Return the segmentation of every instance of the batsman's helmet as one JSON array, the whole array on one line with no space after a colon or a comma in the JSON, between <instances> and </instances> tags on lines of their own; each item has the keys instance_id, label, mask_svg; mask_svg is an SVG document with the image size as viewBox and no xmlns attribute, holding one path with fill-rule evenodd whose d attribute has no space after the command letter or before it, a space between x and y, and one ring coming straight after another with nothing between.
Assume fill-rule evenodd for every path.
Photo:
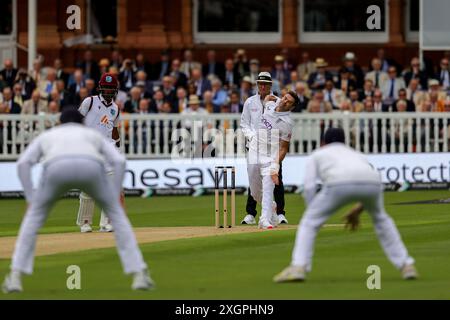
<instances>
[{"instance_id":1,"label":"batsman's helmet","mask_svg":"<svg viewBox=\"0 0 450 320\"><path fill-rule=\"evenodd\" d=\"M324 139L324 143L326 144L335 143L333 142L345 143L345 134L343 129L339 128L330 128L325 132Z\"/></svg>"},{"instance_id":2,"label":"batsman's helmet","mask_svg":"<svg viewBox=\"0 0 450 320\"><path fill-rule=\"evenodd\" d=\"M116 96L118 92L119 88L119 83L115 75L114 75L110 73L104 73L101 78L98 85L98 91L105 99L109 100L113 100Z\"/></svg>"}]
</instances>

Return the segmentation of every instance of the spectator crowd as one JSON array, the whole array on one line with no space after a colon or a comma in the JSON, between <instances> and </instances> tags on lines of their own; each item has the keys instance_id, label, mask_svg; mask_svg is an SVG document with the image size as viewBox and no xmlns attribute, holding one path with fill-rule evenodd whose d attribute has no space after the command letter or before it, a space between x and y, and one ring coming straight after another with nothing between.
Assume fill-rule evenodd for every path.
<instances>
[{"instance_id":1,"label":"spectator crowd","mask_svg":"<svg viewBox=\"0 0 450 320\"><path fill-rule=\"evenodd\" d=\"M5 59L0 74L0 114L55 114L66 108L77 108L83 99L91 95L95 95L98 81L104 72L114 73L120 81L120 89L116 101L122 113L138 114L159 113L199 114L218 113L241 113L246 99L257 92L256 79L259 71L270 71L273 79L272 91L281 97L289 90L295 91L301 102L293 112L319 113L349 111L347 112L450 112L450 81L449 54L445 54L435 67L429 60L422 67L418 57L412 57L408 66L403 67L397 62L386 55L384 49L378 49L371 60L364 65L353 52L345 52L340 66L329 66L326 60L320 57L311 58L305 50L298 58L294 58L286 48L273 58L273 66L262 66L256 57L248 57L245 49L239 49L230 57L222 61L217 60L215 50L209 50L201 63L190 49L183 51L182 57L173 56L167 51L162 51L159 60L150 62L141 52L132 58L124 57L115 49L109 56L96 61L91 50L86 50L75 66L64 66L61 59L45 64L42 56L35 60L32 71L15 67L11 59Z\"/></svg>"}]
</instances>

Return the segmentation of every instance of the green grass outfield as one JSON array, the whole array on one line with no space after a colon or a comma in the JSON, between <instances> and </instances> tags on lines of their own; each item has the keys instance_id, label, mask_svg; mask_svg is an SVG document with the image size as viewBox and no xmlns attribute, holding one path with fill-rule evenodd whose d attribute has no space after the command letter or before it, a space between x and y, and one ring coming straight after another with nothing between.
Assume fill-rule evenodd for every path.
<instances>
[{"instance_id":1,"label":"green grass outfield","mask_svg":"<svg viewBox=\"0 0 450 320\"><path fill-rule=\"evenodd\" d=\"M341 226L328 227L321 230L317 239L313 269L306 282L291 284L273 284L272 277L289 263L296 230L271 231L202 238L174 240L140 245L157 286L156 290L148 292L134 292L130 290L131 278L124 277L115 248L37 257L34 275L24 278L24 293L12 295L0 294L0 299L450 299L450 206L442 204L398 205L392 203L450 197L450 191L412 191L403 193L391 192L386 194L387 209L397 224L410 253L414 257L421 277L416 281L405 281L401 279L399 273L386 259L379 245L367 215L363 217L361 230L355 233L345 232ZM127 208L132 224L137 227L178 226L213 226L213 196L195 198L189 197L127 198ZM78 230L75 224L78 201L74 199L60 201L51 214L41 233L72 232ZM11 236L17 233L25 205L24 200L0 200L0 236ZM291 224L297 224L304 208L303 200L297 195L287 195L287 216ZM66 289L66 267L73 264L81 266L82 290L71 290ZM366 283L368 276L366 270L369 265L381 266L381 290L367 290ZM242 219L245 197L240 195L237 199L238 220ZM8 271L10 260L0 259L0 278ZM327 223L342 223L343 210L330 219Z\"/></svg>"}]
</instances>

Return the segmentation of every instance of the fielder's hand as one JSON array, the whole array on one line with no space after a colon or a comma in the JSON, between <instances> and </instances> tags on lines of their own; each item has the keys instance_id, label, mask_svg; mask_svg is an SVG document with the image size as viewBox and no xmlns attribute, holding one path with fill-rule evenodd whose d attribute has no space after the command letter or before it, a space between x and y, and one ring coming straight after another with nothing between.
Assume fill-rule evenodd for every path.
<instances>
[{"instance_id":1,"label":"fielder's hand","mask_svg":"<svg viewBox=\"0 0 450 320\"><path fill-rule=\"evenodd\" d=\"M349 229L351 231L355 231L359 228L360 224L360 215L364 210L364 206L360 203L358 203L351 209L349 213L348 213L344 216L345 224L345 229Z\"/></svg>"},{"instance_id":2,"label":"fielder's hand","mask_svg":"<svg viewBox=\"0 0 450 320\"><path fill-rule=\"evenodd\" d=\"M279 179L278 174L273 174L271 175L272 181L273 181L275 185L279 185Z\"/></svg>"}]
</instances>

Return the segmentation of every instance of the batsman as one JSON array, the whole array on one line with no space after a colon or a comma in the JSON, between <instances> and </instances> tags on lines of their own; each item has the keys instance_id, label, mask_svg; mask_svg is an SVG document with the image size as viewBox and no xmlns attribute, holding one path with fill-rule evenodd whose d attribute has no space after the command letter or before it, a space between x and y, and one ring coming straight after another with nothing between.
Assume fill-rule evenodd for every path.
<instances>
[{"instance_id":1,"label":"batsman","mask_svg":"<svg viewBox=\"0 0 450 320\"><path fill-rule=\"evenodd\" d=\"M119 89L119 83L115 75L108 73L104 73L101 78L98 85L98 95L87 97L81 104L78 110L84 118L85 125L96 130L106 137L109 142L120 149L120 140L118 128L120 120L120 109L114 101ZM77 225L79 226L82 233L92 232L92 223L95 206L95 201L87 194L81 191L80 196L80 203L77 220ZM100 232L114 232L113 227L107 215L102 209L100 221ZM107 174L110 179L113 179L114 171L108 167ZM120 195L120 200L123 206L124 200L124 195L122 191Z\"/></svg>"}]
</instances>

